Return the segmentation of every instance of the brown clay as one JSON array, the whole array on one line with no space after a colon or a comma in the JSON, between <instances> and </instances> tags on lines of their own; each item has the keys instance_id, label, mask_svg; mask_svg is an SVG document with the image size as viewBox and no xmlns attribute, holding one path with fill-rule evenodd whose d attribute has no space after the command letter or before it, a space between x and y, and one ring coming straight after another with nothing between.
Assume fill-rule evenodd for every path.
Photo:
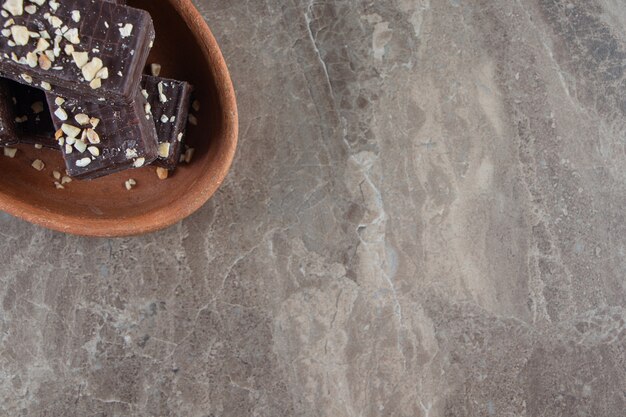
<instances>
[{"instance_id":1,"label":"brown clay","mask_svg":"<svg viewBox=\"0 0 626 417\"><path fill-rule=\"evenodd\" d=\"M30 222L55 230L78 235L109 237L137 235L155 231L177 223L201 207L215 192L225 178L234 156L238 134L238 119L235 95L227 68L217 43L206 24L190 0L130 0L129 5L148 10L153 15L157 36L148 64L155 62L162 65L161 76L190 81L195 87L195 92L202 108L197 112L198 126L188 125L187 140L195 149L193 161L188 165L183 164L166 180L159 180L152 166L120 173L92 181L73 181L60 190L54 187L53 169L64 172L62 157L58 152L21 145L14 160L0 155L0 209ZM41 173L32 168L31 162L39 158L47 165ZM135 179L138 185L129 192L123 183L130 178Z\"/></svg>"}]
</instances>

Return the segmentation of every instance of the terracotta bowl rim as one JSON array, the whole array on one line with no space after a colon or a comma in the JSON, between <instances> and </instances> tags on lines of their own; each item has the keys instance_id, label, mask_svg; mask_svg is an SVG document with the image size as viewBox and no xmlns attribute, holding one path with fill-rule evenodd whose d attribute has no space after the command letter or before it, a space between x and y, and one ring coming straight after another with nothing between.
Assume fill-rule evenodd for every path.
<instances>
[{"instance_id":1,"label":"terracotta bowl rim","mask_svg":"<svg viewBox=\"0 0 626 417\"><path fill-rule=\"evenodd\" d=\"M238 140L238 114L234 89L227 66L217 42L204 19L190 0L169 0L169 4L176 9L191 31L206 57L210 56L213 61L211 65L217 88L217 94L222 104L224 144L220 148L220 152L213 163L219 165L216 176L199 176L193 187L193 192L169 206L135 216L104 219L75 217L65 213L51 212L43 208L33 206L12 196L0 193L0 210L37 225L50 229L74 235L97 237L120 237L135 236L154 232L172 226L192 214L204 205L217 190L225 178L233 162Z\"/></svg>"}]
</instances>

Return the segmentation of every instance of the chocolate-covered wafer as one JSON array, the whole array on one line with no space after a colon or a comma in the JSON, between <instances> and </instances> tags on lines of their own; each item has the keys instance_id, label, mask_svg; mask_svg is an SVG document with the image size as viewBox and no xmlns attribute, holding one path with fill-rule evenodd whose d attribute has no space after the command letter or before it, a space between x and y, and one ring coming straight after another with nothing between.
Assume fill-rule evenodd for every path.
<instances>
[{"instance_id":1,"label":"chocolate-covered wafer","mask_svg":"<svg viewBox=\"0 0 626 417\"><path fill-rule=\"evenodd\" d=\"M9 81L8 80L0 79L0 146L11 145L17 143L17 134L15 128L15 117Z\"/></svg>"},{"instance_id":2,"label":"chocolate-covered wafer","mask_svg":"<svg viewBox=\"0 0 626 417\"><path fill-rule=\"evenodd\" d=\"M22 83L34 85L61 96L92 101L131 102L138 90L141 74L154 38L154 30L151 18L147 12L103 0L56 0L25 2L17 0L5 0L0 18L1 33L0 40L0 74Z\"/></svg>"},{"instance_id":3,"label":"chocolate-covered wafer","mask_svg":"<svg viewBox=\"0 0 626 417\"><path fill-rule=\"evenodd\" d=\"M186 128L192 87L189 83L166 78L144 75L142 82L142 93L148 99L154 119L159 143L159 157L153 164L172 170L178 165Z\"/></svg>"},{"instance_id":4,"label":"chocolate-covered wafer","mask_svg":"<svg viewBox=\"0 0 626 417\"><path fill-rule=\"evenodd\" d=\"M45 94L42 90L27 86L11 81L7 81L10 85L10 91L15 123L15 129L19 143L35 145L41 145L50 148L58 149L58 144L54 137L55 132Z\"/></svg>"},{"instance_id":5,"label":"chocolate-covered wafer","mask_svg":"<svg viewBox=\"0 0 626 417\"><path fill-rule=\"evenodd\" d=\"M158 156L156 133L153 119L149 111L149 105L139 90L133 102L113 105L85 102L80 100L55 97L51 94L47 95L49 105L53 112L53 123L58 130L56 135L64 157L68 174L73 177L83 179L92 179L130 168L137 168L152 163Z\"/></svg>"}]
</instances>

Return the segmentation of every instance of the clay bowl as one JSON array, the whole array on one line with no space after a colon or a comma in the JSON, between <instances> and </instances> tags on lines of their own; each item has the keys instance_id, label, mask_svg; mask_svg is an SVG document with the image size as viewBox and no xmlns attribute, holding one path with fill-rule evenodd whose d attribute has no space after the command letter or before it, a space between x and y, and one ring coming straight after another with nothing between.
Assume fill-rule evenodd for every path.
<instances>
[{"instance_id":1,"label":"clay bowl","mask_svg":"<svg viewBox=\"0 0 626 417\"><path fill-rule=\"evenodd\" d=\"M53 169L63 172L64 164L58 152L26 146L18 146L19 151L14 160L0 155L0 209L35 224L63 232L79 235L109 237L137 235L158 230L179 222L202 206L214 193L223 181L232 162L237 142L238 122L235 96L227 68L217 43L206 24L190 0L130 0L129 4L149 11L154 19L157 38L148 63L156 62L162 64L162 76L189 81L195 86L195 93L201 104L198 114L199 125L188 127L187 140L196 150L192 164L180 166L168 180L158 180L153 167L149 167L128 171L91 181L72 181L63 191L54 188ZM30 166L36 158L45 162L45 170L40 173ZM124 181L134 177L138 185L131 191L125 190Z\"/></svg>"}]
</instances>

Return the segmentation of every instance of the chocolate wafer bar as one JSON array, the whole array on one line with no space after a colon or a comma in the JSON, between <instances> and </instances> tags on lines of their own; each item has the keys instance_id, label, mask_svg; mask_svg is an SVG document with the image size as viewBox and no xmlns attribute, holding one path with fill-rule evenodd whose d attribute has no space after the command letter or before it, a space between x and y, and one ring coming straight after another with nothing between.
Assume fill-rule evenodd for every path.
<instances>
[{"instance_id":1,"label":"chocolate wafer bar","mask_svg":"<svg viewBox=\"0 0 626 417\"><path fill-rule=\"evenodd\" d=\"M11 81L7 81L10 86L11 101L13 106L13 112L15 124L15 129L19 143L35 145L41 145L49 148L58 149L58 144L54 137L55 132L45 94L42 90L27 86Z\"/></svg>"},{"instance_id":2,"label":"chocolate wafer bar","mask_svg":"<svg viewBox=\"0 0 626 417\"><path fill-rule=\"evenodd\" d=\"M159 143L159 157L153 164L172 170L178 165L187 123L192 87L189 83L166 78L144 75L142 82L142 92L150 104Z\"/></svg>"},{"instance_id":3,"label":"chocolate wafer bar","mask_svg":"<svg viewBox=\"0 0 626 417\"><path fill-rule=\"evenodd\" d=\"M105 100L116 103L132 101L138 90L142 71L154 38L154 30L151 18L147 12L103 0L42 0L27 2L20 0L5 0L0 13L0 74L19 82L36 86L60 96L90 101Z\"/></svg>"},{"instance_id":4,"label":"chocolate wafer bar","mask_svg":"<svg viewBox=\"0 0 626 417\"><path fill-rule=\"evenodd\" d=\"M92 179L130 168L137 168L152 163L158 156L156 133L153 119L149 111L149 105L139 89L134 101L130 103L110 104L92 103L74 99L68 99L48 94L48 103L53 112L53 122L57 130L56 135L64 157L68 174L74 178L85 179Z\"/></svg>"},{"instance_id":5,"label":"chocolate wafer bar","mask_svg":"<svg viewBox=\"0 0 626 417\"><path fill-rule=\"evenodd\" d=\"M15 118L11 92L9 82L8 80L0 79L0 146L5 146L17 143L17 134L15 128Z\"/></svg>"}]
</instances>

